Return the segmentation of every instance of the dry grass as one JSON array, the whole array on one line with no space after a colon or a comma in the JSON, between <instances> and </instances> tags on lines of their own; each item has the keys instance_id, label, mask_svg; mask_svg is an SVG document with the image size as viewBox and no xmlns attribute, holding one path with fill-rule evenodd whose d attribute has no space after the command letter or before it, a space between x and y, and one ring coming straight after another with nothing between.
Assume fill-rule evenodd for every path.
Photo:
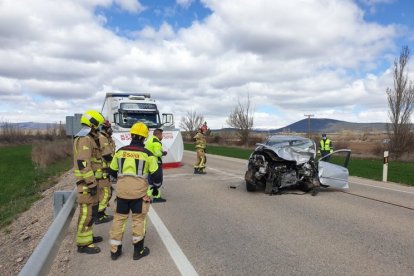
<instances>
[{"instance_id":1,"label":"dry grass","mask_svg":"<svg viewBox=\"0 0 414 276\"><path fill-rule=\"evenodd\" d=\"M32 151L32 160L37 166L41 168L45 168L46 166L56 162L57 161L64 159L72 155L72 139L63 139L61 140L57 140L48 142L34 143Z\"/></svg>"}]
</instances>

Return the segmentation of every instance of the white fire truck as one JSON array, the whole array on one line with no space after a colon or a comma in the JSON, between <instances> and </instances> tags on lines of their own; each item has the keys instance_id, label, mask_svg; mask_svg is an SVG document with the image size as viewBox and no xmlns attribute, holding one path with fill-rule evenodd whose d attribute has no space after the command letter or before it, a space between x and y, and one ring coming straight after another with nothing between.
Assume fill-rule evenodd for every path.
<instances>
[{"instance_id":1,"label":"white fire truck","mask_svg":"<svg viewBox=\"0 0 414 276\"><path fill-rule=\"evenodd\" d=\"M126 93L115 92L106 94L105 100L102 109L102 113L106 119L110 121L113 129L113 138L116 144L117 149L123 146L130 144L131 138L129 131L133 124L139 121L145 123L148 127L151 135L154 129L159 128L163 128L163 150L167 151L167 155L163 157L163 167L176 167L181 166L184 148L183 141L180 130L175 128L173 114L169 113L163 113L161 119L156 101L147 93L143 94L137 93Z\"/></svg>"}]
</instances>

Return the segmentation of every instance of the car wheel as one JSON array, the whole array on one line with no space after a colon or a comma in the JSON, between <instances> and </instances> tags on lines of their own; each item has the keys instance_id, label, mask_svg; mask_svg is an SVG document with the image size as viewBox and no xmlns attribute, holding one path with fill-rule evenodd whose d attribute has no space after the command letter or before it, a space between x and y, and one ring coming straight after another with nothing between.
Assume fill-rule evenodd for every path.
<instances>
[{"instance_id":1,"label":"car wheel","mask_svg":"<svg viewBox=\"0 0 414 276\"><path fill-rule=\"evenodd\" d=\"M314 187L312 183L302 182L300 184L300 189L305 192L308 192Z\"/></svg>"},{"instance_id":2,"label":"car wheel","mask_svg":"<svg viewBox=\"0 0 414 276\"><path fill-rule=\"evenodd\" d=\"M246 190L250 192L252 192L256 191L256 186L253 181L252 183L253 177L253 172L249 170L248 171L247 170L245 174L246 186Z\"/></svg>"}]
</instances>

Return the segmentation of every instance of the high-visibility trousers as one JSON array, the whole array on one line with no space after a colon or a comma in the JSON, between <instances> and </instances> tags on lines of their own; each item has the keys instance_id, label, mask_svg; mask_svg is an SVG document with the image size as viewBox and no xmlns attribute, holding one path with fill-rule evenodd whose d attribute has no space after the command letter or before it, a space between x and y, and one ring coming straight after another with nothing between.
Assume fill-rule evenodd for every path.
<instances>
[{"instance_id":1,"label":"high-visibility trousers","mask_svg":"<svg viewBox=\"0 0 414 276\"><path fill-rule=\"evenodd\" d=\"M104 212L108 205L109 201L111 197L111 184L109 178L104 178L106 179L102 179L98 180L98 189L99 205L98 212Z\"/></svg>"},{"instance_id":2,"label":"high-visibility trousers","mask_svg":"<svg viewBox=\"0 0 414 276\"><path fill-rule=\"evenodd\" d=\"M206 158L204 149L200 148L197 148L196 153L197 151L197 160L194 166L194 168L201 168L201 169L205 168Z\"/></svg>"},{"instance_id":3,"label":"high-visibility trousers","mask_svg":"<svg viewBox=\"0 0 414 276\"><path fill-rule=\"evenodd\" d=\"M79 205L79 215L78 219L77 228L76 242L78 246L83 246L88 245L93 243L93 226L94 220L92 219L93 215L98 210L93 210L93 207L97 209L98 195L91 196L88 189L86 185L80 184L77 188L78 192L78 196L77 201Z\"/></svg>"},{"instance_id":4,"label":"high-visibility trousers","mask_svg":"<svg viewBox=\"0 0 414 276\"><path fill-rule=\"evenodd\" d=\"M123 236L130 212L132 212L132 243L135 244L144 239L146 230L146 219L150 204L149 202L145 202L142 198L138 199L127 199L117 198L117 203L116 210L110 231L110 238L111 252L116 253L118 245L121 245Z\"/></svg>"}]
</instances>

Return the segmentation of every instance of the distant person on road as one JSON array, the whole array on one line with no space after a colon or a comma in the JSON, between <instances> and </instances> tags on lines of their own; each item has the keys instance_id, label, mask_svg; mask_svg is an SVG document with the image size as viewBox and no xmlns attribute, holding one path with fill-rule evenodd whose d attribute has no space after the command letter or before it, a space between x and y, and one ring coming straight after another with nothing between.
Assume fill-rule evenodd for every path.
<instances>
[{"instance_id":1,"label":"distant person on road","mask_svg":"<svg viewBox=\"0 0 414 276\"><path fill-rule=\"evenodd\" d=\"M330 139L328 139L326 134L322 134L322 138L320 141L319 149L318 153L320 154L322 158L327 155L333 152L333 144ZM330 157L331 156L327 156L327 157L322 160L324 161L329 161Z\"/></svg>"},{"instance_id":2,"label":"distant person on road","mask_svg":"<svg viewBox=\"0 0 414 276\"><path fill-rule=\"evenodd\" d=\"M112 194L111 187L111 182L109 178L109 166L112 160L114 154L115 148L115 144L111 137L112 131L111 125L109 121L105 120L99 133L99 146L101 151L102 159L102 171L103 175L102 179L98 179L98 193L99 203L98 212L94 219L95 220L95 224L99 224L109 222L113 219L113 216L105 213L107 207Z\"/></svg>"},{"instance_id":3,"label":"distant person on road","mask_svg":"<svg viewBox=\"0 0 414 276\"><path fill-rule=\"evenodd\" d=\"M131 141L130 145L120 148L115 154L110 165L110 174L117 179L116 190L116 211L110 231L111 259L116 261L122 253L122 240L128 218L131 211L132 213L132 242L134 246L133 260L137 260L148 255L150 251L148 247L144 247L144 242L146 230L146 217L150 207L151 197L159 197L159 188L162 180L156 157L148 150L144 146L144 141L148 136L148 127L143 123L139 122L134 124L130 129L131 137ZM149 188L147 180L147 175L151 175L153 182L153 186Z\"/></svg>"},{"instance_id":4,"label":"distant person on road","mask_svg":"<svg viewBox=\"0 0 414 276\"><path fill-rule=\"evenodd\" d=\"M99 146L99 139L98 128L104 121L104 117L98 112L94 110L89 110L84 113L81 118L82 129L75 135L73 150L74 148L74 174L76 178L77 189L78 195L77 199L79 206L79 215L77 229L76 241L79 253L95 254L100 252L100 248L94 244L104 240L99 236L93 237L93 228L94 218L98 211L98 196L97 192L98 186L98 181L103 178L102 169L102 161L101 152Z\"/></svg>"},{"instance_id":5,"label":"distant person on road","mask_svg":"<svg viewBox=\"0 0 414 276\"><path fill-rule=\"evenodd\" d=\"M197 154L197 160L194 166L194 174L206 174L205 166L206 162L206 157L205 153L206 149L206 141L205 134L208 130L208 128L206 122L199 128L197 134L192 138L196 140L195 142L195 146Z\"/></svg>"},{"instance_id":6,"label":"distant person on road","mask_svg":"<svg viewBox=\"0 0 414 276\"><path fill-rule=\"evenodd\" d=\"M158 128L154 130L153 135L148 138L145 144L145 148L149 150L157 159L159 169L161 176L161 185L159 186L162 186L163 178L162 161L162 157L167 155L167 151L163 151L162 144L163 134L163 130L159 128ZM153 201L154 203L159 202L166 202L166 199L161 197L161 194L159 198L154 198ZM151 188L154 184L153 178L150 174L148 177L148 183Z\"/></svg>"}]
</instances>

